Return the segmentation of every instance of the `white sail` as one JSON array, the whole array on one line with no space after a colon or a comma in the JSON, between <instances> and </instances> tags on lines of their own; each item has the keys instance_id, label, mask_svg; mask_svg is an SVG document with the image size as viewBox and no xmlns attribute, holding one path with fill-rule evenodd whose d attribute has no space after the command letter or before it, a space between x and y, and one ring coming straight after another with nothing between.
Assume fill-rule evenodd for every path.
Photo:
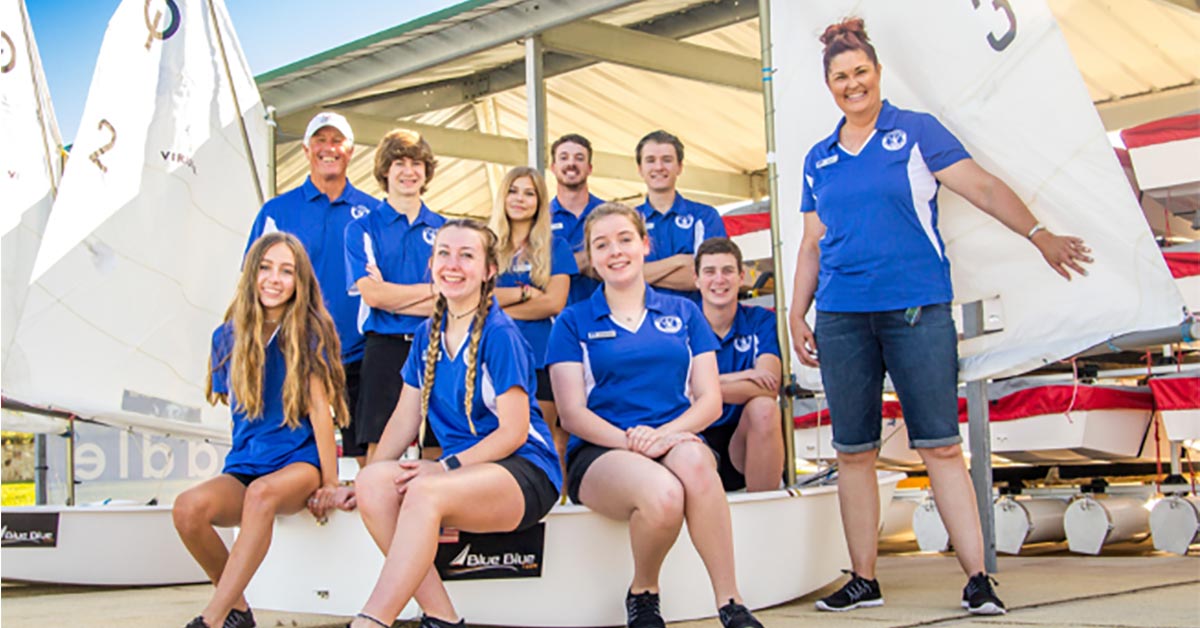
<instances>
[{"instance_id":1,"label":"white sail","mask_svg":"<svg viewBox=\"0 0 1200 628\"><path fill-rule=\"evenodd\" d=\"M247 231L260 202L255 179L265 180L266 127L263 108L223 2L192 0L124 0L109 23L77 137L34 269L34 279L4 375L4 395L24 403L57 408L111 423L228 437L228 410L209 407L203 399L210 338L233 294ZM253 154L248 154L239 117L244 122ZM234 83L227 80L225 57ZM234 88L241 111L234 107Z\"/></svg>"},{"instance_id":2,"label":"white sail","mask_svg":"<svg viewBox=\"0 0 1200 628\"><path fill-rule=\"evenodd\" d=\"M0 231L2 235L2 313L0 317L2 329L2 372L7 369L9 348L23 309L31 272L61 173L60 135L37 48L23 0L4 0L0 5L0 200Z\"/></svg>"},{"instance_id":3,"label":"white sail","mask_svg":"<svg viewBox=\"0 0 1200 628\"><path fill-rule=\"evenodd\" d=\"M794 2L776 0L771 3L775 65L775 115L781 222L789 293L803 220L798 209L804 156L814 143L830 134L841 116L824 83L818 37L826 26L853 14L864 18L882 65L882 95L898 107L930 112L948 127L981 165L1007 182L1051 231L1082 236L1095 253L1088 277L1067 282L1054 273L1030 243L944 188L939 195L940 227L951 263L956 302L987 301L1000 318L1004 330L960 343L960 378L967 380L1013 375L1071 355L1125 332L1163 328L1181 323L1184 305L1124 176L1057 23L1042 0L928 3L881 0ZM803 367L797 371L802 385L819 389L819 374Z\"/></svg>"}]
</instances>

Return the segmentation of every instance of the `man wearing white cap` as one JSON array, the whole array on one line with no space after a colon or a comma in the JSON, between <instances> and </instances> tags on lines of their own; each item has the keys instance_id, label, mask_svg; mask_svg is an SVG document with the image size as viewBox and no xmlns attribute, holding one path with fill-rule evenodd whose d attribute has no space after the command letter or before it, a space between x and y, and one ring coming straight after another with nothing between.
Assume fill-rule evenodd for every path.
<instances>
[{"instance_id":1,"label":"man wearing white cap","mask_svg":"<svg viewBox=\"0 0 1200 628\"><path fill-rule=\"evenodd\" d=\"M283 231L293 234L301 240L311 258L326 306L334 320L341 343L349 407L352 413L351 426L342 429L344 455L362 458L366 450L359 446L354 435L353 412L357 404L360 365L364 351L364 339L357 322L361 297L349 295L345 289L344 234L348 223L368 213L379 201L351 185L347 177L347 169L354 151L354 136L349 123L341 114L322 111L309 122L303 140L303 148L309 162L310 174L302 185L267 202L260 211L250 232L247 248L264 233Z\"/></svg>"}]
</instances>

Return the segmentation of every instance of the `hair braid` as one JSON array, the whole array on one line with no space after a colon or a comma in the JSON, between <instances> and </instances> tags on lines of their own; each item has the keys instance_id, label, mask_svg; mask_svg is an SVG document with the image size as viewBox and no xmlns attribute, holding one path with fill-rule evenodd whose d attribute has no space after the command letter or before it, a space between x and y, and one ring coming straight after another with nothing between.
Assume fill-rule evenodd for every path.
<instances>
[{"instance_id":1,"label":"hair braid","mask_svg":"<svg viewBox=\"0 0 1200 628\"><path fill-rule=\"evenodd\" d=\"M492 294L495 284L495 276L481 284L481 294L472 326L470 340L465 357L466 370L465 393L464 398L465 412L472 435L477 434L472 418L473 400L477 370L477 360L478 350L484 326L491 306Z\"/></svg>"},{"instance_id":2,"label":"hair braid","mask_svg":"<svg viewBox=\"0 0 1200 628\"><path fill-rule=\"evenodd\" d=\"M425 363L424 372L421 390L421 403L420 414L422 423L427 423L430 398L436 371L436 365L441 356L441 330L442 322L447 306L447 302L445 296L439 295L430 318L429 344L424 355Z\"/></svg>"}]
</instances>

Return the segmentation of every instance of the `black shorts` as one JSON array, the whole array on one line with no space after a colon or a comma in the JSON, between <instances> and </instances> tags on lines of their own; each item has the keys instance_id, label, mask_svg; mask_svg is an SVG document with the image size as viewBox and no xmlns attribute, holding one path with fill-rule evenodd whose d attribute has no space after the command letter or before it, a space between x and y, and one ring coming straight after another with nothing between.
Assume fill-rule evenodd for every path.
<instances>
[{"instance_id":1,"label":"black shorts","mask_svg":"<svg viewBox=\"0 0 1200 628\"><path fill-rule=\"evenodd\" d=\"M495 463L505 469L516 479L524 498L524 514L519 524L513 531L519 531L530 527L539 522L553 507L558 500L559 494L554 485L545 472L530 461L518 455L514 454Z\"/></svg>"},{"instance_id":2,"label":"black shorts","mask_svg":"<svg viewBox=\"0 0 1200 628\"><path fill-rule=\"evenodd\" d=\"M365 340L364 358L361 363L360 384L355 421L355 434L356 444L362 447L378 442L395 407L404 382L401 371L411 349L412 335L391 335L368 333Z\"/></svg>"},{"instance_id":3,"label":"black shorts","mask_svg":"<svg viewBox=\"0 0 1200 628\"><path fill-rule=\"evenodd\" d=\"M544 401L553 403L555 401L552 390L550 377L547 368L538 368L536 371L536 379L537 389L535 397L537 401Z\"/></svg>"},{"instance_id":4,"label":"black shorts","mask_svg":"<svg viewBox=\"0 0 1200 628\"><path fill-rule=\"evenodd\" d=\"M574 504L582 504L579 494L582 479L590 466L601 456L612 449L584 442L579 446L569 452L567 458L567 495Z\"/></svg>"},{"instance_id":5,"label":"black shorts","mask_svg":"<svg viewBox=\"0 0 1200 628\"><path fill-rule=\"evenodd\" d=\"M252 474L232 472L224 472L224 475L228 475L239 481L243 486L248 487L253 481L268 474Z\"/></svg>"},{"instance_id":6,"label":"black shorts","mask_svg":"<svg viewBox=\"0 0 1200 628\"><path fill-rule=\"evenodd\" d=\"M358 445L355 430L355 418L359 395L361 364L361 360L351 363L343 364L346 381L345 391L347 404L350 414L350 420L346 427L340 428L342 439L342 455L346 457L364 456L366 452L365 448Z\"/></svg>"},{"instance_id":7,"label":"black shorts","mask_svg":"<svg viewBox=\"0 0 1200 628\"><path fill-rule=\"evenodd\" d=\"M746 487L745 476L734 467L729 451L730 442L738 426L738 422L731 422L726 424L709 428L700 434L718 456L718 472L725 490L730 491L740 490Z\"/></svg>"}]
</instances>

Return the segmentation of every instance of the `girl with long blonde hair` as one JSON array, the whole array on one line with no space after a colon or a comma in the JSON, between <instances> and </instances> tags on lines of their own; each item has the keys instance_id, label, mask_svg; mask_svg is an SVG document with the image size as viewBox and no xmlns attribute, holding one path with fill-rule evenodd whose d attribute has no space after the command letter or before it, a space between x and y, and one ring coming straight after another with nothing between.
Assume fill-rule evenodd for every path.
<instances>
[{"instance_id":1,"label":"girl with long blonde hair","mask_svg":"<svg viewBox=\"0 0 1200 628\"><path fill-rule=\"evenodd\" d=\"M233 420L232 447L225 460L222 474L182 493L175 501L173 512L175 526L186 547L217 587L203 613L188 624L188 628L248 628L255 622L242 593L268 550L276 514L292 514L307 506L318 519L333 507L350 508L349 493L338 488L334 424L343 425L348 421L340 343L333 322L324 305L310 260L299 240L290 234L275 231L259 238L248 250L235 296L222 325L213 334L207 389L209 402L229 404ZM232 549L226 548L213 526L241 528Z\"/></svg>"},{"instance_id":2,"label":"girl with long blonde hair","mask_svg":"<svg viewBox=\"0 0 1200 628\"><path fill-rule=\"evenodd\" d=\"M495 296L498 303L515 322L532 349L537 370L537 402L547 423L551 428L558 450L565 451L567 435L559 426L553 394L544 363L546 348L554 317L558 315L566 304L570 291L571 275L579 271L570 246L564 239L552 233L547 189L542 175L534 168L516 167L508 171L502 181L492 211L490 226L498 238L499 275L496 280Z\"/></svg>"},{"instance_id":3,"label":"girl with long blonde hair","mask_svg":"<svg viewBox=\"0 0 1200 628\"><path fill-rule=\"evenodd\" d=\"M461 219L449 221L437 232L431 266L436 299L432 316L419 328L403 370L404 387L372 460L356 478L358 507L365 525L386 558L379 579L364 607L350 625L354 628L388 628L412 596L423 606L422 628L463 627L433 565L441 526L472 532L504 532L527 529L537 523L555 504L562 481L558 458L548 429L532 396L535 383L534 359L521 333L493 299L497 269L496 236L478 221ZM423 420L435 434L444 454L440 460L399 460L407 447L416 439Z\"/></svg>"}]
</instances>

